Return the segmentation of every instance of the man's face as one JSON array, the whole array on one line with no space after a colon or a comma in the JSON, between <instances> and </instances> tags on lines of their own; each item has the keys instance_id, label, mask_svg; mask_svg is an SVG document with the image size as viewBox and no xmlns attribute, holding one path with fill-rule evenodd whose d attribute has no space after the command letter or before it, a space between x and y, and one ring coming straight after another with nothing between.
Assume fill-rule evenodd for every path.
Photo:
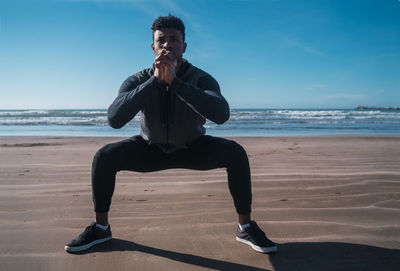
<instances>
[{"instance_id":1,"label":"man's face","mask_svg":"<svg viewBox=\"0 0 400 271\"><path fill-rule=\"evenodd\" d=\"M187 44L183 40L182 32L174 28L163 28L160 30L155 30L153 37L154 40L151 46L156 57L160 55L164 49L164 53L171 59L177 60L179 62L181 61L183 53L185 52Z\"/></svg>"}]
</instances>

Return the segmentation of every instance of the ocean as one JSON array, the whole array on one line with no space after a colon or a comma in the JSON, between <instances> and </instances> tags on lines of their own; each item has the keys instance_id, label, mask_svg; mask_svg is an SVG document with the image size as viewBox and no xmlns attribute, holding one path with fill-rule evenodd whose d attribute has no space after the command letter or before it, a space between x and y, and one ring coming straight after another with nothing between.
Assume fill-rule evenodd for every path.
<instances>
[{"instance_id":1,"label":"ocean","mask_svg":"<svg viewBox=\"0 0 400 271\"><path fill-rule=\"evenodd\" d=\"M363 135L400 135L400 110L380 109L232 109L229 121L222 125L217 125L209 121L205 125L208 134L218 136L285 136L354 134ZM109 136L128 137L139 133L139 115L121 129L114 129L108 126L106 117L107 111L103 109L66 110L61 109L57 110L0 110L0 136Z\"/></svg>"}]
</instances>

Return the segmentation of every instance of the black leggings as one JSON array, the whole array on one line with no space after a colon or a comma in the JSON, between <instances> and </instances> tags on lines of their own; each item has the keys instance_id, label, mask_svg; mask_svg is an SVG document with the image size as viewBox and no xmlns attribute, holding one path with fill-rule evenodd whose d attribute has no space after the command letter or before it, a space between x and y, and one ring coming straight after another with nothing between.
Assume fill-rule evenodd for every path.
<instances>
[{"instance_id":1,"label":"black leggings","mask_svg":"<svg viewBox=\"0 0 400 271\"><path fill-rule=\"evenodd\" d=\"M136 136L119 142L108 144L99 150L94 157L92 168L92 192L95 212L108 212L111 204L111 200L115 186L115 179L117 171L126 170L140 172L150 172L173 168L181 168L199 170L208 170L218 168L227 168L228 184L234 203L237 213L242 214L249 214L251 211L251 203L252 199L250 173L249 163L246 152L239 144L234 141L222 138L203 135L194 141L189 148L181 149L175 151L171 153L165 153L157 146L148 144L141 136Z\"/></svg>"}]
</instances>

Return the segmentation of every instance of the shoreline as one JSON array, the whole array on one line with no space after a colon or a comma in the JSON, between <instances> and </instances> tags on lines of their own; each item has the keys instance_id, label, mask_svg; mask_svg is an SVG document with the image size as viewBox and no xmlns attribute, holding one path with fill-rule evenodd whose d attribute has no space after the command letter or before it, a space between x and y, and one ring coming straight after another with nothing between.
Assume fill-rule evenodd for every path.
<instances>
[{"instance_id":1,"label":"shoreline","mask_svg":"<svg viewBox=\"0 0 400 271\"><path fill-rule=\"evenodd\" d=\"M78 142L81 140L85 141L100 140L107 142L108 141L113 142L130 138L131 136L85 136L0 136L0 147L32 147L47 146L64 145L62 141L57 143L57 140L70 140ZM400 139L400 135L368 135L342 134L337 135L309 135L293 136L289 135L285 136L217 136L220 137L238 141L244 140L246 141L251 140L282 139L293 139L291 140L312 138L315 139L335 139L340 138L344 139L348 138L359 139L371 139L375 138L386 139ZM53 143L44 143L49 140ZM9 141L16 142L18 143L9 143ZM29 143L23 141L25 140L29 142ZM36 140L37 142L32 142Z\"/></svg>"}]
</instances>

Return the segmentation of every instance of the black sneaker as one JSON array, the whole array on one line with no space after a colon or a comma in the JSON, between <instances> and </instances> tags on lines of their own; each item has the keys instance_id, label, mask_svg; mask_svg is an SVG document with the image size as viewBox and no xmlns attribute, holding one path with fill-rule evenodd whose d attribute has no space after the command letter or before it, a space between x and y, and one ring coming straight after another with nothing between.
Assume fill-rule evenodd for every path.
<instances>
[{"instance_id":1,"label":"black sneaker","mask_svg":"<svg viewBox=\"0 0 400 271\"><path fill-rule=\"evenodd\" d=\"M239 226L238 226L236 238L237 241L241 242L250 246L256 251L264 253L269 253L276 252L277 250L277 245L266 237L265 233L259 228L255 221L251 221L250 223L250 227L248 227L242 230L240 230Z\"/></svg>"},{"instance_id":2,"label":"black sneaker","mask_svg":"<svg viewBox=\"0 0 400 271\"><path fill-rule=\"evenodd\" d=\"M76 238L70 241L64 248L66 251L71 252L77 252L85 250L97 244L105 242L112 239L112 235L111 233L110 226L109 225L107 230L104 230L97 227L95 222L93 222L84 230L82 234L81 234Z\"/></svg>"}]
</instances>

